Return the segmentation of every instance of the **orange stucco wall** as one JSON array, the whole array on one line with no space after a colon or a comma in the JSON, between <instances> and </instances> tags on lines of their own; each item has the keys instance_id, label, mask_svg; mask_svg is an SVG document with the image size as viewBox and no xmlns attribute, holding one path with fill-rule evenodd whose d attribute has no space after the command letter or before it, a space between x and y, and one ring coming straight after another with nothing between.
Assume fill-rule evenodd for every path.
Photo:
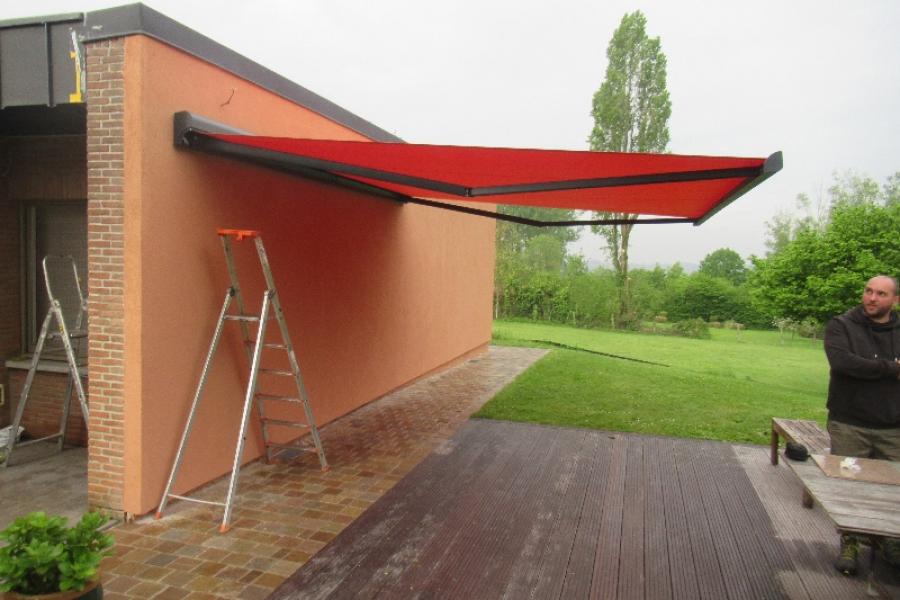
<instances>
[{"instance_id":1,"label":"orange stucco wall","mask_svg":"<svg viewBox=\"0 0 900 600\"><path fill-rule=\"evenodd\" d=\"M416 206L406 206L220 158L177 150L172 143L172 114L183 109L259 134L363 140L360 135L176 49L142 36L132 36L126 42L125 277L125 511L136 514L147 513L158 504L228 282L216 227L261 229L318 423L326 423L429 371L487 344L490 337L494 221ZM215 362L176 491L185 491L230 470L247 369L235 325L229 325ZM258 264L249 243L238 245L241 279L251 305L259 305L261 290ZM248 461L261 453L254 427L244 457Z\"/></svg>"}]
</instances>

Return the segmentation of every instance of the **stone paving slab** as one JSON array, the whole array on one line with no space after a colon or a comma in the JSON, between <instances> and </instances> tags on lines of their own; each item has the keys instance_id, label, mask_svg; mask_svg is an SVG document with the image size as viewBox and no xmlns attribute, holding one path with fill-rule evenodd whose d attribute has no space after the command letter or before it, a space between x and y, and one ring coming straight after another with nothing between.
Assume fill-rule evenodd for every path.
<instances>
[{"instance_id":1,"label":"stone paving slab","mask_svg":"<svg viewBox=\"0 0 900 600\"><path fill-rule=\"evenodd\" d=\"M287 464L254 463L242 469L232 527L226 535L218 533L222 510L173 500L161 521L147 517L115 528L116 555L103 561L105 599L114 600L130 598L151 599L264 598L457 430L480 406L547 352L532 348L492 347L485 353L393 392L320 429L331 470L322 474L315 455L304 455ZM228 482L224 478L204 488L196 497L222 500Z\"/></svg>"},{"instance_id":2,"label":"stone paving slab","mask_svg":"<svg viewBox=\"0 0 900 600\"><path fill-rule=\"evenodd\" d=\"M87 509L87 448L71 448L58 453L56 443L38 443L14 451L10 466L0 469L0 530L4 529L16 518L39 509L49 514L67 516L70 525L75 523Z\"/></svg>"}]
</instances>

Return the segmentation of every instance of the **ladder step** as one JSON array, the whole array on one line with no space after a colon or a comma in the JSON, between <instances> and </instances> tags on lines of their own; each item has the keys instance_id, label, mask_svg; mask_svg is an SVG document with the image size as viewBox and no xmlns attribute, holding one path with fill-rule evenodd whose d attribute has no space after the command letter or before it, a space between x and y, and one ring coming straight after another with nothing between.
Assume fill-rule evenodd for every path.
<instances>
[{"instance_id":1,"label":"ladder step","mask_svg":"<svg viewBox=\"0 0 900 600\"><path fill-rule=\"evenodd\" d=\"M87 331L81 330L77 330L73 331L69 331L68 337L71 339L80 339L89 337ZM51 339L61 339L62 337L61 332L49 332L47 336Z\"/></svg>"},{"instance_id":2,"label":"ladder step","mask_svg":"<svg viewBox=\"0 0 900 600\"><path fill-rule=\"evenodd\" d=\"M301 403L300 399L296 397L280 395L257 393L256 398L260 400L273 401L280 401L292 403Z\"/></svg>"},{"instance_id":3,"label":"ladder step","mask_svg":"<svg viewBox=\"0 0 900 600\"><path fill-rule=\"evenodd\" d=\"M278 425L287 427L304 428L310 427L305 423L265 417L260 420L264 423L272 425Z\"/></svg>"},{"instance_id":4,"label":"ladder step","mask_svg":"<svg viewBox=\"0 0 900 600\"><path fill-rule=\"evenodd\" d=\"M40 438L27 440L15 443L15 448L20 448L25 447L42 442L46 441L60 438L62 435L61 431L60 433L53 434Z\"/></svg>"},{"instance_id":5,"label":"ladder step","mask_svg":"<svg viewBox=\"0 0 900 600\"><path fill-rule=\"evenodd\" d=\"M272 343L263 344L266 348L275 349L287 350L287 346L283 344Z\"/></svg>"},{"instance_id":6,"label":"ladder step","mask_svg":"<svg viewBox=\"0 0 900 600\"><path fill-rule=\"evenodd\" d=\"M225 315L224 319L233 321L256 322L260 320L260 317L255 315Z\"/></svg>"},{"instance_id":7,"label":"ladder step","mask_svg":"<svg viewBox=\"0 0 900 600\"><path fill-rule=\"evenodd\" d=\"M264 348L273 349L277 349L286 350L287 346L283 344L273 343L263 343ZM244 344L252 347L256 345L256 340L245 340Z\"/></svg>"},{"instance_id":8,"label":"ladder step","mask_svg":"<svg viewBox=\"0 0 900 600\"><path fill-rule=\"evenodd\" d=\"M168 494L168 497L177 499L201 504L205 504L219 506L223 506L227 505L223 502L220 502L204 500L180 495L172 494Z\"/></svg>"},{"instance_id":9,"label":"ladder step","mask_svg":"<svg viewBox=\"0 0 900 600\"><path fill-rule=\"evenodd\" d=\"M271 375L282 376L293 377L293 372L289 370L270 369L260 368L259 372Z\"/></svg>"}]
</instances>

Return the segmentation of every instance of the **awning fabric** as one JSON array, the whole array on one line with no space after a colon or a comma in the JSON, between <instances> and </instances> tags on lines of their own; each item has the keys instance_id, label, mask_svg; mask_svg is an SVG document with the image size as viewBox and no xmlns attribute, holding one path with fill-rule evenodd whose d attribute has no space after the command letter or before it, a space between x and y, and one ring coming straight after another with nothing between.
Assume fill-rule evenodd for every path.
<instances>
[{"instance_id":1,"label":"awning fabric","mask_svg":"<svg viewBox=\"0 0 900 600\"><path fill-rule=\"evenodd\" d=\"M216 133L188 127L179 132L176 124L176 142L191 149L232 157L411 202L499 218L505 218L497 213L447 204L445 200L653 215L659 218L637 219L637 223L688 222L697 225L777 171L782 164L780 151L767 158L749 158L476 147L302 139ZM567 222L548 222L513 218L507 219L542 226L619 222L609 219Z\"/></svg>"}]
</instances>

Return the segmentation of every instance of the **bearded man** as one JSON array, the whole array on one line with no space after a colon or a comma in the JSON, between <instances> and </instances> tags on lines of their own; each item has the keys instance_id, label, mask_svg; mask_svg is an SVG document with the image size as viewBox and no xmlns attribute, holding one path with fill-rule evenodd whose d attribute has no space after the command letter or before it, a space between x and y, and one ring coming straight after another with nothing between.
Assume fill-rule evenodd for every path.
<instances>
[{"instance_id":1,"label":"bearded man","mask_svg":"<svg viewBox=\"0 0 900 600\"><path fill-rule=\"evenodd\" d=\"M831 441L831 453L835 455L900 461L900 320L895 310L900 300L900 289L896 278L879 274L867 281L860 305L833 319L827 325L825 335L825 350L830 367L830 377L827 406L828 410L827 428ZM834 566L844 574L855 575L858 569L859 537L844 534L841 538L841 550ZM886 561L896 567L900 567L900 539L882 539L879 544L879 549Z\"/></svg>"}]
</instances>

